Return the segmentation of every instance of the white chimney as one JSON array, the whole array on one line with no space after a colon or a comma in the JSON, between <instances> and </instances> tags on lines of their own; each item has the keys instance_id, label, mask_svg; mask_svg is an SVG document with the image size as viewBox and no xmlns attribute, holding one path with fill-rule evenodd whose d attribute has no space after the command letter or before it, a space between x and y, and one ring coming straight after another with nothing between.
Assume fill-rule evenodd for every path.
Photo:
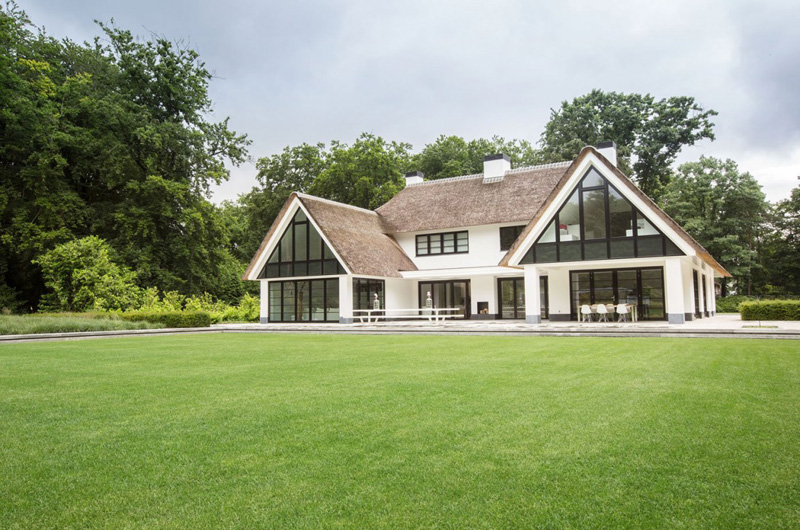
<instances>
[{"instance_id":1,"label":"white chimney","mask_svg":"<svg viewBox=\"0 0 800 530\"><path fill-rule=\"evenodd\" d=\"M503 180L505 173L511 169L511 165L510 156L503 154L497 154L493 155L488 155L484 157L483 183L499 182Z\"/></svg>"},{"instance_id":2,"label":"white chimney","mask_svg":"<svg viewBox=\"0 0 800 530\"><path fill-rule=\"evenodd\" d=\"M614 141L607 141L605 142L601 142L597 144L596 150L606 158L613 166L617 167L617 147Z\"/></svg>"},{"instance_id":3,"label":"white chimney","mask_svg":"<svg viewBox=\"0 0 800 530\"><path fill-rule=\"evenodd\" d=\"M424 174L419 171L413 171L415 172L406 173L404 177L406 183L406 187L423 183L424 178Z\"/></svg>"}]
</instances>

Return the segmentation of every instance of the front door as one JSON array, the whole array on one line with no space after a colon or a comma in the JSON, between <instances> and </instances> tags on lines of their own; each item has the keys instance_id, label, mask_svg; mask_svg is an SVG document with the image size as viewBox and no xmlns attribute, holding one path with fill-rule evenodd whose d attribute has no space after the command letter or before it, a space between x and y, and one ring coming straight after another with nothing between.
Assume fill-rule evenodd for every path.
<instances>
[{"instance_id":1,"label":"front door","mask_svg":"<svg viewBox=\"0 0 800 530\"><path fill-rule=\"evenodd\" d=\"M430 292L432 300L433 306L437 308L456 308L459 310L455 314L463 315L464 318L470 318L470 280L454 280L452 281L419 282L419 307L423 309L426 305L427 293Z\"/></svg>"}]
</instances>

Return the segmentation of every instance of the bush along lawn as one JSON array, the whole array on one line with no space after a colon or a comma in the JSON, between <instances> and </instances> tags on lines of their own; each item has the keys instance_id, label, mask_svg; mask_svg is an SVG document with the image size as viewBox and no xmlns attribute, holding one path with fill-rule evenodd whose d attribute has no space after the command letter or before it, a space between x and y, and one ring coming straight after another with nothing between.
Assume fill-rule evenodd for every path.
<instances>
[{"instance_id":1,"label":"bush along lawn","mask_svg":"<svg viewBox=\"0 0 800 530\"><path fill-rule=\"evenodd\" d=\"M800 529L800 344L795 341L754 340L283 335L168 336L0 345L0 511L3 528L250 528L342 529L452 528L643 528Z\"/></svg>"},{"instance_id":2,"label":"bush along lawn","mask_svg":"<svg viewBox=\"0 0 800 530\"><path fill-rule=\"evenodd\" d=\"M34 315L0 315L0 335L11 335L103 331L146 329L163 328L164 324L152 322L138 322L122 320L115 315L109 313L102 317L95 314L74 314L68 315L62 314L56 315L36 314Z\"/></svg>"},{"instance_id":3,"label":"bush along lawn","mask_svg":"<svg viewBox=\"0 0 800 530\"><path fill-rule=\"evenodd\" d=\"M755 302L743 302L740 306L740 311L742 320L754 321L755 320L778 321L795 321L800 320L800 300L766 300Z\"/></svg>"}]
</instances>

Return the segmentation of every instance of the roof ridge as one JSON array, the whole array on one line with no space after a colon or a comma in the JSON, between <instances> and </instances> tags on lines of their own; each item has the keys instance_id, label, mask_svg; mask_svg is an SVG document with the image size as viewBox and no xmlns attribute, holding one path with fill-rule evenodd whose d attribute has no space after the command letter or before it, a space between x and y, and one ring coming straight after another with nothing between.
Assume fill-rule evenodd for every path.
<instances>
[{"instance_id":1,"label":"roof ridge","mask_svg":"<svg viewBox=\"0 0 800 530\"><path fill-rule=\"evenodd\" d=\"M405 187L412 187L426 185L449 182L459 181L480 178L484 177L482 172L478 174L466 175L445 178L429 180L417 183L410 183Z\"/></svg>"},{"instance_id":2,"label":"roof ridge","mask_svg":"<svg viewBox=\"0 0 800 530\"><path fill-rule=\"evenodd\" d=\"M559 162L543 164L531 166L525 166L509 170L504 173L504 175L526 172L537 170L567 167L573 163L573 161L562 161L564 162ZM482 172L477 174L472 174L424 181L417 183L410 183L405 187L411 187L434 184L467 180L484 177Z\"/></svg>"},{"instance_id":3,"label":"roof ridge","mask_svg":"<svg viewBox=\"0 0 800 530\"><path fill-rule=\"evenodd\" d=\"M314 200L326 203L336 206L343 207L370 214L378 215L375 211L331 200L299 192L295 192L298 197L307 199Z\"/></svg>"},{"instance_id":4,"label":"roof ridge","mask_svg":"<svg viewBox=\"0 0 800 530\"><path fill-rule=\"evenodd\" d=\"M532 171L535 170L548 169L564 167L567 167L573 163L573 161L563 161L561 162L549 163L530 166L525 166L509 170L504 174L509 174Z\"/></svg>"}]
</instances>

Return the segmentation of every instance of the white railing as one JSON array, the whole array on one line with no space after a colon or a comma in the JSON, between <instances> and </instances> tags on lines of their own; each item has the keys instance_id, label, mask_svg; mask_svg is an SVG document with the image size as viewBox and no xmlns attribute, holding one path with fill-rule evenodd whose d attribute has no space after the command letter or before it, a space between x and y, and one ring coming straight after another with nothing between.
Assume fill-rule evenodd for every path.
<instances>
[{"instance_id":1,"label":"white railing","mask_svg":"<svg viewBox=\"0 0 800 530\"><path fill-rule=\"evenodd\" d=\"M413 308L409 309L405 309L353 310L354 318L358 318L362 322L376 322L380 319L427 319L430 321L443 321L448 318L455 319L464 317L464 315L455 313L464 309L462 308Z\"/></svg>"}]
</instances>

